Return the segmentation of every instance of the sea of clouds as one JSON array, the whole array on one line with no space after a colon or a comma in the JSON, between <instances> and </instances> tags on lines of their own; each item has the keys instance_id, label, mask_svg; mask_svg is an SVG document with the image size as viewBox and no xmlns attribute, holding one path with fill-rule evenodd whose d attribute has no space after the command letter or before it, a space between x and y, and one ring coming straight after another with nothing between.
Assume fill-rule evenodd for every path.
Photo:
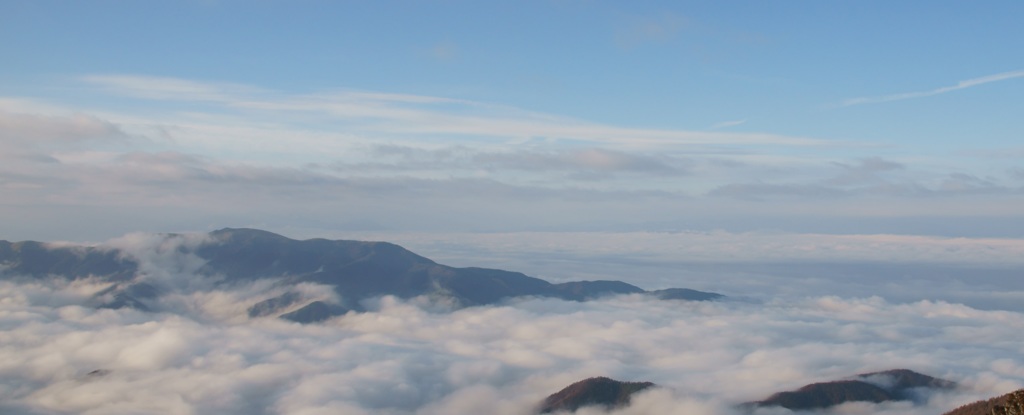
<instances>
[{"instance_id":1,"label":"sea of clouds","mask_svg":"<svg viewBox=\"0 0 1024 415\"><path fill-rule=\"evenodd\" d=\"M925 395L923 403L845 404L830 411L837 414L939 414L965 403L1024 387L1024 343L1020 343L1024 314L1011 309L983 309L947 301L929 299L897 301L879 296L823 295L812 290L804 295L745 295L718 302L659 301L641 296L621 296L581 303L539 298L514 299L499 305L446 311L417 300L405 301L386 296L368 303L369 312L342 316L317 325L302 325L270 317L248 319L246 308L280 289L263 283L227 287L199 283L195 258L138 235L114 243L142 261L141 268L165 281L181 280L177 290L162 296L154 313L86 307L91 295L106 285L88 280L74 282L7 280L0 283L0 414L529 414L544 397L588 376L606 376L625 381L652 381L664 387L639 394L622 414L739 414L738 404L811 383L893 368L907 368L960 383L958 391ZM328 289L309 284L300 290L310 296ZM758 410L759 414L789 413L779 408ZM597 409L583 409L579 413L605 413ZM186 237L174 243L196 243ZM715 291L731 294L725 285ZM729 286L742 281L732 276Z\"/></svg>"},{"instance_id":2,"label":"sea of clouds","mask_svg":"<svg viewBox=\"0 0 1024 415\"><path fill-rule=\"evenodd\" d=\"M760 299L795 299L835 295L851 298L880 297L895 303L936 300L968 305L975 309L1024 311L1024 239L1004 238L978 238L877 234L815 234L760 232L738 233L722 231L687 232L529 232L445 233L365 232L346 237L359 239L392 241L445 264L460 266L480 266L514 270L555 282L610 279L620 280L648 289L683 287L718 292L735 297L752 297Z\"/></svg>"}]
</instances>

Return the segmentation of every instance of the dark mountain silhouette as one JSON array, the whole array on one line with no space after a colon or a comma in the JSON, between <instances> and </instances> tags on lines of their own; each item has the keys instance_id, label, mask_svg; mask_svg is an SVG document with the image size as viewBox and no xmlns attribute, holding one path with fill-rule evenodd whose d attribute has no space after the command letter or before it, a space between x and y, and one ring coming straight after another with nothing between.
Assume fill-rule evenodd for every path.
<instances>
[{"instance_id":1,"label":"dark mountain silhouette","mask_svg":"<svg viewBox=\"0 0 1024 415\"><path fill-rule=\"evenodd\" d=\"M1019 390L986 400L977 401L957 408L942 415L985 415L1000 414L999 409L1003 409L1015 406L1010 404L1011 399L1016 397L1014 404L1024 404L1024 389Z\"/></svg>"},{"instance_id":2,"label":"dark mountain silhouette","mask_svg":"<svg viewBox=\"0 0 1024 415\"><path fill-rule=\"evenodd\" d=\"M280 318L301 323L314 323L323 321L335 316L342 315L351 310L340 306L326 303L322 301L314 301L297 310L280 315Z\"/></svg>"},{"instance_id":3,"label":"dark mountain silhouette","mask_svg":"<svg viewBox=\"0 0 1024 415\"><path fill-rule=\"evenodd\" d=\"M598 280L600 281L579 281L555 284L555 288L563 299L578 301L584 301L612 295L629 294L646 294L660 299L667 300L708 301L724 298L721 294L682 288L673 288L650 291L646 291L639 287L620 281Z\"/></svg>"},{"instance_id":4,"label":"dark mountain silhouette","mask_svg":"<svg viewBox=\"0 0 1024 415\"><path fill-rule=\"evenodd\" d=\"M579 281L554 284L554 289L558 292L560 297L568 300L583 301L609 295L622 294L644 293L645 290L627 283L618 281L599 280L601 281Z\"/></svg>"},{"instance_id":5,"label":"dark mountain silhouette","mask_svg":"<svg viewBox=\"0 0 1024 415\"><path fill-rule=\"evenodd\" d=\"M575 411L581 407L598 405L610 409L626 406L630 403L631 395L656 385L650 382L623 382L604 377L593 377L575 383L549 396L543 401L538 409L538 413L549 413L559 411Z\"/></svg>"},{"instance_id":6,"label":"dark mountain silhouette","mask_svg":"<svg viewBox=\"0 0 1024 415\"><path fill-rule=\"evenodd\" d=\"M764 400L748 403L747 406L780 406L793 410L809 410L826 408L848 402L872 402L876 403L901 400L914 400L913 391L917 388L948 389L957 386L952 382L925 375L905 369L896 369L887 371L859 374L852 379L810 384L796 390L777 393Z\"/></svg>"},{"instance_id":7,"label":"dark mountain silhouette","mask_svg":"<svg viewBox=\"0 0 1024 415\"><path fill-rule=\"evenodd\" d=\"M874 381L881 384L889 390L902 391L907 391L912 388L952 389L957 386L955 382L929 376L907 369L894 369L885 371L860 374L855 377L870 382Z\"/></svg>"},{"instance_id":8,"label":"dark mountain silhouette","mask_svg":"<svg viewBox=\"0 0 1024 415\"><path fill-rule=\"evenodd\" d=\"M39 277L55 277L69 279L74 279L92 276L102 276L111 281L120 281L130 279L135 275L138 265L132 261L123 258L118 251L84 246L69 246L53 247L40 242L30 241L16 242L0 241L0 264L6 265L6 274Z\"/></svg>"},{"instance_id":9,"label":"dark mountain silhouette","mask_svg":"<svg viewBox=\"0 0 1024 415\"><path fill-rule=\"evenodd\" d=\"M106 289L99 291L93 295L92 302L97 308L117 309L122 308L131 308L146 311L150 311L150 307L146 305L146 301L156 298L159 294L159 290L154 286L147 283L141 282L139 283L121 283L112 285Z\"/></svg>"},{"instance_id":10,"label":"dark mountain silhouette","mask_svg":"<svg viewBox=\"0 0 1024 415\"><path fill-rule=\"evenodd\" d=\"M322 284L332 287L338 302L315 304L297 293L289 292L251 305L247 311L251 317L279 315L302 305L299 309L287 313L288 319L303 322L317 321L352 310L361 311L360 301L377 296L392 295L401 298L424 296L459 307L493 304L512 297L538 296L580 301L616 294L647 293L663 299L708 300L723 297L719 294L682 289L659 290L649 293L638 287L619 281L584 281L554 284L516 272L482 268L457 268L441 265L392 243L318 239L296 240L262 230L226 228L209 233L209 240L194 248L178 248L180 254L193 254L205 262L198 272L218 284L232 284L272 278L277 286L287 286L305 282ZM159 296L162 288L141 280L138 264L116 249L105 247L71 246L51 246L37 242L0 242L0 278L26 277L75 279L90 277L116 284L94 295L94 303L96 307L150 309L151 300Z\"/></svg>"},{"instance_id":11,"label":"dark mountain silhouette","mask_svg":"<svg viewBox=\"0 0 1024 415\"><path fill-rule=\"evenodd\" d=\"M690 289L680 288L668 288L670 289L654 290L647 293L662 300L678 300L701 301L709 301L724 298L724 296L718 293L704 292Z\"/></svg>"},{"instance_id":12,"label":"dark mountain silhouette","mask_svg":"<svg viewBox=\"0 0 1024 415\"><path fill-rule=\"evenodd\" d=\"M876 403L901 400L918 401L917 393L922 389L950 389L956 387L956 383L904 369L896 369L860 374L848 379L806 385L798 390L777 393L766 399L741 405L749 411L761 406L779 406L795 411L820 410L848 402L871 402ZM628 405L632 394L656 385L649 382L622 382L604 377L594 377L577 382L546 398L537 409L541 413L564 411L572 412L584 406L597 405L610 409ZM962 408L975 406L990 411L996 404L1005 404L1007 396L966 406ZM982 412L972 411L968 413L949 413L944 415L976 415Z\"/></svg>"},{"instance_id":13,"label":"dark mountain silhouette","mask_svg":"<svg viewBox=\"0 0 1024 415\"><path fill-rule=\"evenodd\" d=\"M284 278L293 283L312 282L332 286L347 307L358 308L359 300L375 296L392 295L402 298L430 295L451 301L460 306L469 306L491 304L510 297L530 295L545 295L554 296L557 292L550 283L515 272L478 268L454 268L438 264L396 245L384 242L334 241L319 239L299 241L268 232L249 229L224 229L210 234L218 243L207 244L197 250L197 254L208 261L202 271L214 275L223 275L229 280L241 280L267 278Z\"/></svg>"},{"instance_id":14,"label":"dark mountain silhouette","mask_svg":"<svg viewBox=\"0 0 1024 415\"><path fill-rule=\"evenodd\" d=\"M287 292L282 295L258 302L252 306L247 310L250 317L260 317L278 313L291 306L302 301L302 294L294 292Z\"/></svg>"},{"instance_id":15,"label":"dark mountain silhouette","mask_svg":"<svg viewBox=\"0 0 1024 415\"><path fill-rule=\"evenodd\" d=\"M860 401L877 403L891 400L895 398L886 390L878 386L862 381L849 380L810 384L797 390L777 393L766 399L757 402L757 406L780 406L793 410L802 410L826 408L846 402Z\"/></svg>"}]
</instances>

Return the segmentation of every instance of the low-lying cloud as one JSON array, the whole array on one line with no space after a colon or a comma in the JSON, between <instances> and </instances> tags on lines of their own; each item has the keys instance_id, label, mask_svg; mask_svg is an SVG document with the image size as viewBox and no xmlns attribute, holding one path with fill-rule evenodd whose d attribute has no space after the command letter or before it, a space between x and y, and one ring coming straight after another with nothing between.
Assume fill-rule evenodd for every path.
<instances>
[{"instance_id":1,"label":"low-lying cloud","mask_svg":"<svg viewBox=\"0 0 1024 415\"><path fill-rule=\"evenodd\" d=\"M733 405L812 382L834 379L872 370L907 367L965 383L966 389L952 394L932 396L924 408L907 405L848 405L844 413L876 413L933 414L979 398L1020 387L1024 374L1015 343L1024 323L1019 313L981 311L955 304L926 302L897 306L878 299L813 298L799 303L684 303L624 297L589 303L532 299L501 306L435 313L386 297L376 311L339 317L323 325L303 326L268 318L241 322L207 321L171 314L150 314L126 310L93 310L74 305L52 308L34 305L17 295L21 287L5 284L3 309L2 398L40 412L71 413L289 413L475 413L489 408L497 414L527 414L541 398L583 377L605 375L621 379L653 381L672 390L638 396L635 406L621 413L734 413Z\"/></svg>"},{"instance_id":2,"label":"low-lying cloud","mask_svg":"<svg viewBox=\"0 0 1024 415\"><path fill-rule=\"evenodd\" d=\"M81 305L102 284L83 280L69 285L51 281L16 282L5 280L0 287L0 407L7 413L41 414L192 413L257 414L444 414L465 413L528 414L543 397L590 375L649 381L666 387L641 394L620 414L735 414L737 404L810 383L892 368L907 368L962 383L960 391L928 395L924 403L846 404L835 412L849 414L934 414L1024 385L1024 365L1020 360L1019 334L1024 327L1024 315L1017 311L983 310L945 301L891 302L881 298L819 295L750 298L718 302L655 301L643 296L623 296L582 303L527 297L488 307L475 307L446 312L389 297L368 303L369 312L342 316L318 325L299 325L271 317L247 318L244 308L277 292L271 286L209 286L182 284L160 299L160 312L95 309ZM199 242L185 237L155 248L144 234L115 241L149 273L167 279L196 280L194 260L172 246ZM788 413L783 410L765 410L758 413ZM590 408L579 413L605 413Z\"/></svg>"}]
</instances>

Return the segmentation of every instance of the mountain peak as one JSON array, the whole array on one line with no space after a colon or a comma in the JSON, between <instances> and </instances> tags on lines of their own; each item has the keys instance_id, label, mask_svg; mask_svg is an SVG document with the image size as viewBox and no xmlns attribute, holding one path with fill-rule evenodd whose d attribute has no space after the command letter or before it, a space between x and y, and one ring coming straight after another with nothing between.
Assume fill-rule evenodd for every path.
<instances>
[{"instance_id":1,"label":"mountain peak","mask_svg":"<svg viewBox=\"0 0 1024 415\"><path fill-rule=\"evenodd\" d=\"M957 386L954 382L936 378L906 369L895 369L883 371L860 374L850 379L809 384L794 391L779 392L764 400L750 403L754 406L780 406L792 410L809 410L826 408L848 402L878 402L905 400L913 400L914 395L909 391L913 388L923 388L947 389Z\"/></svg>"},{"instance_id":2,"label":"mountain peak","mask_svg":"<svg viewBox=\"0 0 1024 415\"><path fill-rule=\"evenodd\" d=\"M576 382L549 396L542 402L539 409L539 413L549 413L559 411L574 411L585 406L602 406L608 409L623 407L629 404L632 395L636 393L656 385L650 382L624 382L605 377L593 377Z\"/></svg>"},{"instance_id":3,"label":"mountain peak","mask_svg":"<svg viewBox=\"0 0 1024 415\"><path fill-rule=\"evenodd\" d=\"M922 374L908 369L893 369L884 371L860 374L855 377L856 379L877 384L878 385L893 390L903 390L911 388L924 387L946 389L955 387L957 383Z\"/></svg>"},{"instance_id":4,"label":"mountain peak","mask_svg":"<svg viewBox=\"0 0 1024 415\"><path fill-rule=\"evenodd\" d=\"M230 240L235 241L260 239L281 240L293 240L282 235L268 231L251 228L223 228L208 233L218 240L225 241Z\"/></svg>"},{"instance_id":5,"label":"mountain peak","mask_svg":"<svg viewBox=\"0 0 1024 415\"><path fill-rule=\"evenodd\" d=\"M329 303L313 304L299 313L289 316L300 322L313 322L351 310L361 311L360 302L370 298L389 295L401 298L428 297L457 307L493 304L509 298L528 296L550 297L580 301L616 294L645 293L641 288L619 281L590 281L556 284L516 272L473 267L457 268L439 264L393 243L319 239L296 240L272 232L249 228L224 228L210 232L202 244L178 246L175 252L194 255L197 277L208 277L212 284L247 283L258 280L273 280L278 287L307 283L318 284L334 292L317 298L332 298ZM37 242L12 243L0 241L0 277L35 278L54 276L71 280L90 277L116 284L108 291L98 292L92 303L109 308L159 309L159 297L167 291L160 285L139 285L146 281L137 261L143 261L112 247L51 246ZM280 314L303 300L316 299L277 293L247 307L250 317Z\"/></svg>"}]
</instances>

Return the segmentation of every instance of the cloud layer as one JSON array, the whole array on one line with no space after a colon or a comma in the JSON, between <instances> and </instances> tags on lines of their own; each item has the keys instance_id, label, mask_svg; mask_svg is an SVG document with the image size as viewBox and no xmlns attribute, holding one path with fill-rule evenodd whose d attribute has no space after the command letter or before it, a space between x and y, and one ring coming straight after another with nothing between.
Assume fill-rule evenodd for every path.
<instances>
[{"instance_id":1,"label":"cloud layer","mask_svg":"<svg viewBox=\"0 0 1024 415\"><path fill-rule=\"evenodd\" d=\"M521 299L501 305L441 312L388 297L367 304L371 311L339 317L320 325L299 325L272 318L247 318L245 308L266 295L267 286L212 287L201 283L192 272L198 264L174 246L199 242L188 237L153 246L154 238L135 234L112 243L130 250L144 272L167 283L175 281L180 289L162 299L162 313L91 309L80 304L100 286L85 280L68 286L46 281L0 283L0 400L6 413L43 414L171 413L306 414L334 413L437 414L464 413L527 414L540 399L577 380L598 374L619 379L652 381L668 388L639 395L623 414L660 413L737 414L733 405L810 383L892 368L908 368L963 383L963 390L929 396L921 407L907 403L846 405L837 411L849 414L936 414L973 400L1002 393L1024 385L1024 365L1020 361L1019 331L1024 328L1024 314L1015 311L981 310L954 303L926 300L898 304L878 297L786 296L710 303L655 301L636 295L583 303L546 299ZM742 279L733 278L729 283L741 289Z\"/></svg>"},{"instance_id":2,"label":"cloud layer","mask_svg":"<svg viewBox=\"0 0 1024 415\"><path fill-rule=\"evenodd\" d=\"M934 395L922 409L906 405L849 405L843 413L939 413L965 402L1018 387L1024 378L1015 335L1024 327L1020 313L979 311L955 304L926 302L897 306L878 299L816 298L797 303L740 304L688 304L627 297L585 304L548 300L528 300L498 307L466 309L449 314L431 312L386 298L375 312L341 317L321 326L304 326L268 319L238 323L199 320L187 316L87 309L74 305L52 308L27 303L19 294L23 288L4 285L4 309L3 400L40 412L97 414L102 413L472 413L487 409L499 414L526 414L542 397L584 377L599 375L658 382L672 390L642 395L626 413L734 413L732 405L780 390L877 369L908 367L963 382L968 389L949 395Z\"/></svg>"},{"instance_id":3,"label":"cloud layer","mask_svg":"<svg viewBox=\"0 0 1024 415\"><path fill-rule=\"evenodd\" d=\"M677 229L748 231L925 233L952 236L1019 236L1022 186L1013 158L980 165L904 154L863 142L762 133L645 128L605 124L494 104L436 96L352 90L287 93L246 85L131 75L90 75L77 78L74 83L93 99L90 107L21 98L0 98L0 178L0 214L20 218L0 226L5 238L105 239L130 231L200 230L206 225L348 229L351 223L375 223L387 228L418 231L628 230ZM59 229L61 233L38 235L37 229ZM967 220L980 219L991 223L962 225Z\"/></svg>"}]
</instances>

